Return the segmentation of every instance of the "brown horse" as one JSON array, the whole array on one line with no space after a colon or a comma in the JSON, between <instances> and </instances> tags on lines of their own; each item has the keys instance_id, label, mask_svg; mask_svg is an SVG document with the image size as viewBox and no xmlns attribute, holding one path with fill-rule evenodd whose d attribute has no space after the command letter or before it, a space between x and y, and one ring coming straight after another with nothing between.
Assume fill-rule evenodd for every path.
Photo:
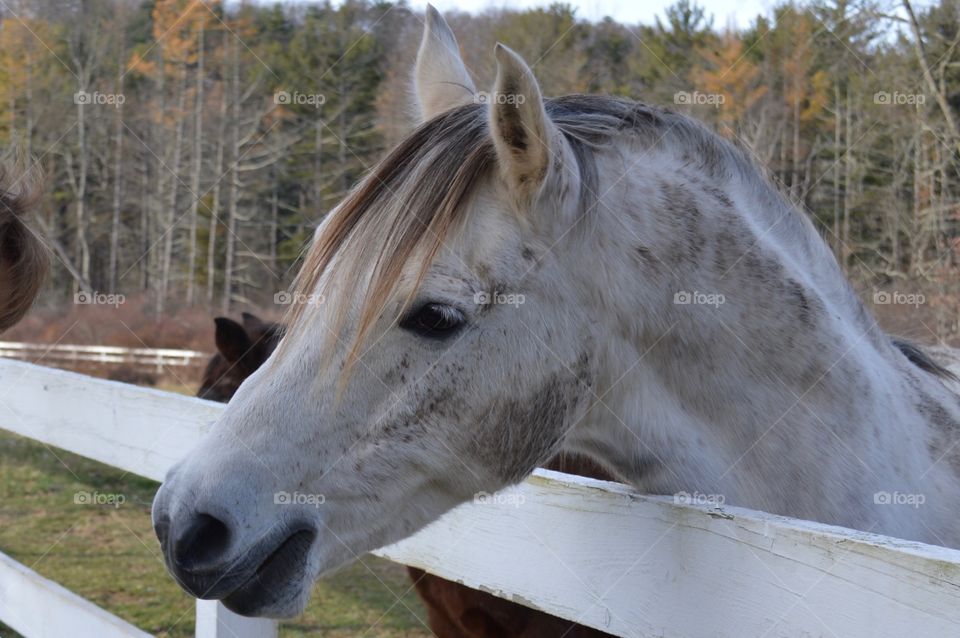
<instances>
[{"instance_id":1,"label":"brown horse","mask_svg":"<svg viewBox=\"0 0 960 638\"><path fill-rule=\"evenodd\" d=\"M28 186L16 191L11 187L0 187L0 331L6 330L19 321L31 306L46 278L49 268L49 256L45 245L36 231L29 227L25 221L37 199L38 191Z\"/></svg>"},{"instance_id":2,"label":"brown horse","mask_svg":"<svg viewBox=\"0 0 960 638\"><path fill-rule=\"evenodd\" d=\"M283 333L283 326L277 323L267 322L250 313L242 313L242 324L225 317L215 317L215 341L218 352L213 355L206 368L200 388L197 393L197 397L226 403L235 393L243 381L259 368L267 359L277 346Z\"/></svg>"},{"instance_id":3,"label":"brown horse","mask_svg":"<svg viewBox=\"0 0 960 638\"><path fill-rule=\"evenodd\" d=\"M552 638L558 636L569 638L596 638L609 635L604 633L447 580L413 567L408 567L408 572L416 590L427 608L430 629L439 638ZM282 324L267 322L249 313L243 313L243 325L222 316L215 319L215 339L218 352L210 360L197 396L211 400L228 402L242 382L264 363L276 347L283 332ZM595 464L585 459L555 457L546 468L608 480L614 480Z\"/></svg>"}]
</instances>

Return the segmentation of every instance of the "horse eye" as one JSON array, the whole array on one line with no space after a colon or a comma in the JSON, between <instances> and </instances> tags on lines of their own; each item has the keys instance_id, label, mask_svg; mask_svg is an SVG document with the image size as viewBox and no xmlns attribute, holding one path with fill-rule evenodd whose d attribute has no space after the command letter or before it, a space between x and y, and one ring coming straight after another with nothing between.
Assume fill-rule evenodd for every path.
<instances>
[{"instance_id":1,"label":"horse eye","mask_svg":"<svg viewBox=\"0 0 960 638\"><path fill-rule=\"evenodd\" d=\"M456 332L465 322L465 317L461 311L451 306L439 303L426 303L407 315L400 323L400 327L424 337L439 339L445 338Z\"/></svg>"}]
</instances>

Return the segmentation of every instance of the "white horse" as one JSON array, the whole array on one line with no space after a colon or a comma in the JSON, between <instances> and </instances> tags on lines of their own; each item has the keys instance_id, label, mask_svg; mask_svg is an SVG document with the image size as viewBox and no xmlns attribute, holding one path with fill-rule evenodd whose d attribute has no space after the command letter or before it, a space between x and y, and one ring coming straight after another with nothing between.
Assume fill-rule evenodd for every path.
<instances>
[{"instance_id":1,"label":"white horse","mask_svg":"<svg viewBox=\"0 0 960 638\"><path fill-rule=\"evenodd\" d=\"M289 332L272 358L244 383L204 442L170 471L154 502L154 523L169 569L187 591L247 615L290 616L303 609L315 578L377 547L406 537L472 496L516 483L558 451L584 453L642 492L718 494L731 504L950 546L960 547L959 401L945 383L946 373L918 350L891 340L857 298L809 219L779 195L745 154L686 116L621 99L585 96L544 99L528 64L504 45L496 45L497 76L490 94L478 94L445 21L431 8L414 75L421 123L334 211L320 230L302 271ZM881 494L922 495L922 507L887 504Z\"/></svg>"}]
</instances>

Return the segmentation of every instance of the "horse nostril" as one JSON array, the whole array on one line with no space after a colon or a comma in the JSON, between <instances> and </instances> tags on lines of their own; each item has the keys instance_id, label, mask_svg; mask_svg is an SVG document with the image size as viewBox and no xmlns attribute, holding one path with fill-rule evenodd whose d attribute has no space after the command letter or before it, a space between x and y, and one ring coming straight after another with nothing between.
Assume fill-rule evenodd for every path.
<instances>
[{"instance_id":1,"label":"horse nostril","mask_svg":"<svg viewBox=\"0 0 960 638\"><path fill-rule=\"evenodd\" d=\"M157 520L154 523L154 530L162 549L166 547L168 539L170 524L169 517L165 515L157 516Z\"/></svg>"},{"instance_id":2,"label":"horse nostril","mask_svg":"<svg viewBox=\"0 0 960 638\"><path fill-rule=\"evenodd\" d=\"M230 542L230 530L226 524L211 515L200 513L195 515L193 519L183 533L179 535L172 549L172 557L175 563L180 567L187 570L195 570L213 564L219 564Z\"/></svg>"}]
</instances>

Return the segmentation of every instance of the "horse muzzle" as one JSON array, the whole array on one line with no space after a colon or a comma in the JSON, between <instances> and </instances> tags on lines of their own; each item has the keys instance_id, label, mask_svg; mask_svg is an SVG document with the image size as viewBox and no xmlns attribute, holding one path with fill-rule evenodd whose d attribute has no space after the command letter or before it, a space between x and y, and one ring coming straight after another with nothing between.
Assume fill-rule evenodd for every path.
<instances>
[{"instance_id":1,"label":"horse muzzle","mask_svg":"<svg viewBox=\"0 0 960 638\"><path fill-rule=\"evenodd\" d=\"M153 524L168 571L185 591L198 598L219 600L232 611L245 616L290 617L301 612L308 598L313 579L311 555L317 536L316 522L293 513L275 516L259 530L252 533L258 526L240 523L208 503L203 507L200 503L176 506L171 495L173 485L164 484L153 502Z\"/></svg>"}]
</instances>

